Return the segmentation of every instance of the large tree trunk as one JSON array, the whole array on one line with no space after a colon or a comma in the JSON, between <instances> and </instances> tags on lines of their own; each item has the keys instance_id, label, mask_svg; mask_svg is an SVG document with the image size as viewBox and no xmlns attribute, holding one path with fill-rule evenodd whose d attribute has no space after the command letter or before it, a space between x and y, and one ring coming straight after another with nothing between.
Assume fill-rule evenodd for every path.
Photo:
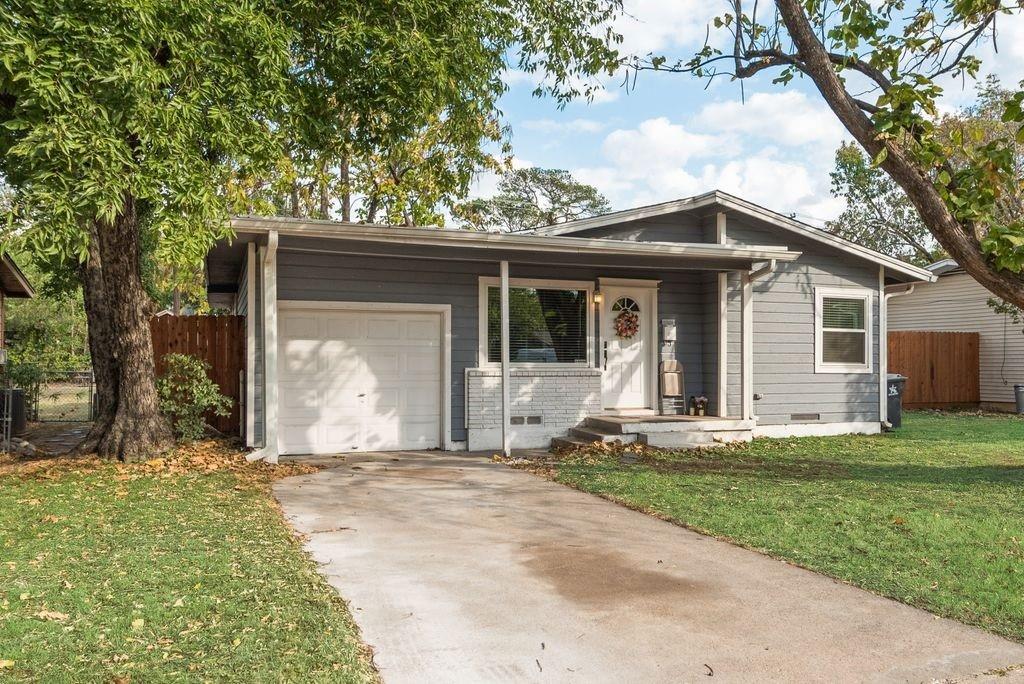
<instances>
[{"instance_id":1,"label":"large tree trunk","mask_svg":"<svg viewBox=\"0 0 1024 684\"><path fill-rule=\"evenodd\" d=\"M97 450L101 438L109 430L115 415L117 403L117 384L114 360L111 351L111 336L108 317L104 315L107 298L103 277L96 224L91 224L90 229L90 240L88 258L79 270L87 322L88 343L92 362L96 394L95 412L93 426L80 444L75 449L76 453L91 453Z\"/></svg>"},{"instance_id":2,"label":"large tree trunk","mask_svg":"<svg viewBox=\"0 0 1024 684\"><path fill-rule=\"evenodd\" d=\"M994 294L1019 307L1024 307L1024 275L994 268L976 236L972 226L962 225L951 212L929 176L897 143L885 144L877 138L874 126L847 91L845 83L835 71L827 51L820 41L804 10L801 0L776 0L776 5L802 61L801 70L811 78L826 102L844 126L874 159L886 147L887 155L881 166L903 189L920 214L922 220L938 241L966 272Z\"/></svg>"},{"instance_id":3,"label":"large tree trunk","mask_svg":"<svg viewBox=\"0 0 1024 684\"><path fill-rule=\"evenodd\" d=\"M145 460L159 454L172 444L172 435L169 423L160 412L155 383L155 368L149 320L149 298L143 286L140 265L139 224L133 197L127 196L121 213L112 223L99 225L97 231L104 296L102 300L92 300L92 314L105 320L109 326L108 352L113 358L113 378L116 383L116 405L113 416L98 442L97 451L101 456L115 457L125 461Z\"/></svg>"},{"instance_id":4,"label":"large tree trunk","mask_svg":"<svg viewBox=\"0 0 1024 684\"><path fill-rule=\"evenodd\" d=\"M341 208L341 220L347 222L351 222L351 200L350 177L350 163L347 156L340 161Z\"/></svg>"}]
</instances>

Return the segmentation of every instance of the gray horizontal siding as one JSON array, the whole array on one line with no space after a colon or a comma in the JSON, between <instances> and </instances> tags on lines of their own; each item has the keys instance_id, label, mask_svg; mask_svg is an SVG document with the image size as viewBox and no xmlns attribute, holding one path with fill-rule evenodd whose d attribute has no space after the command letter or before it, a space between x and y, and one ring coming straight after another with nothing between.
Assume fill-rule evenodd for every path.
<instances>
[{"instance_id":1,"label":"gray horizontal siding","mask_svg":"<svg viewBox=\"0 0 1024 684\"><path fill-rule=\"evenodd\" d=\"M778 264L773 273L755 282L753 287L754 393L764 396L753 405L760 424L778 424L791 422L791 415L797 413L819 414L822 422L879 421L878 330L878 266L785 231L769 230L730 216L727 233L729 243L751 245L784 243L803 254L797 261ZM822 286L867 288L874 291L872 344L873 370L871 374L815 373L814 289Z\"/></svg>"},{"instance_id":2,"label":"gray horizontal siding","mask_svg":"<svg viewBox=\"0 0 1024 684\"><path fill-rule=\"evenodd\" d=\"M450 304L452 309L452 371L450 380L452 389L452 440L465 440L465 369L478 366L478 285L480 276L498 276L498 263L489 263L407 258L371 257L289 250L287 238L283 238L278 254L278 291L280 300ZM659 292L659 318L676 318L678 337L675 353L684 366L687 394L703 393L703 326L705 302L701 272L678 272L664 277ZM596 281L597 277L653 278L649 272L586 266L554 267L511 263L511 278L529 278ZM600 350L595 349L595 357L600 358Z\"/></svg>"},{"instance_id":3,"label":"gray horizontal siding","mask_svg":"<svg viewBox=\"0 0 1024 684\"><path fill-rule=\"evenodd\" d=\"M702 277L703 289L703 304L702 367L703 393L708 399L711 410L717 411L719 399L718 394L719 341L718 312L719 298L717 273L704 273Z\"/></svg>"},{"instance_id":4,"label":"gray horizontal siding","mask_svg":"<svg viewBox=\"0 0 1024 684\"><path fill-rule=\"evenodd\" d=\"M693 214L678 213L670 215L637 220L573 233L574 236L623 240L639 242L670 242L701 243L706 241L707 232L705 226L706 222Z\"/></svg>"},{"instance_id":5,"label":"gray horizontal siding","mask_svg":"<svg viewBox=\"0 0 1024 684\"><path fill-rule=\"evenodd\" d=\"M878 266L789 231L731 213L727 216L727 243L743 245L785 245L802 253L796 262L779 264L774 273L753 283L754 393L764 395L753 408L761 424L788 423L792 413L818 413L825 422L867 421L878 420ZM866 287L876 292L873 307L873 374L820 374L814 372L814 288L821 287ZM642 241L715 242L716 235L714 216L701 217L680 213L582 232L581 235ZM731 272L728 279L727 310L727 362L728 414L742 414L742 288L739 273ZM702 346L703 389L710 399L717 389L717 292L713 274L706 274L703 281L705 297Z\"/></svg>"}]
</instances>

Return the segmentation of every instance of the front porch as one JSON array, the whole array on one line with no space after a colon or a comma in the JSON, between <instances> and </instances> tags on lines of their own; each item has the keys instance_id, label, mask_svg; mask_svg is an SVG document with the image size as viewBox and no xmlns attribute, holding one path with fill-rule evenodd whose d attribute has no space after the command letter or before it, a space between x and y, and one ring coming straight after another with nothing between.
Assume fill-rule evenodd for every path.
<instances>
[{"instance_id":1,"label":"front porch","mask_svg":"<svg viewBox=\"0 0 1024 684\"><path fill-rule=\"evenodd\" d=\"M751 441L756 421L733 417L674 415L597 415L588 417L578 426L571 428L565 437L557 437L552 440L552 448L560 449L575 448L598 442L639 443L658 448L701 448L712 447L731 442Z\"/></svg>"}]
</instances>

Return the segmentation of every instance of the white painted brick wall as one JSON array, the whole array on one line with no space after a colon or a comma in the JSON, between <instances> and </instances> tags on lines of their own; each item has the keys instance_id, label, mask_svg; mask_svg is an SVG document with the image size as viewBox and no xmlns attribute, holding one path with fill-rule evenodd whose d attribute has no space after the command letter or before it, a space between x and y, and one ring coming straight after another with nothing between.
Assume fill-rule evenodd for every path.
<instances>
[{"instance_id":1,"label":"white painted brick wall","mask_svg":"<svg viewBox=\"0 0 1024 684\"><path fill-rule=\"evenodd\" d=\"M601 370L588 368L584 369L513 369L510 374L512 407L511 416L541 416L541 425L530 426L539 429L549 428L552 436L557 436L587 417L601 412ZM467 427L471 430L501 428L501 377L499 369L469 369L467 373Z\"/></svg>"}]
</instances>

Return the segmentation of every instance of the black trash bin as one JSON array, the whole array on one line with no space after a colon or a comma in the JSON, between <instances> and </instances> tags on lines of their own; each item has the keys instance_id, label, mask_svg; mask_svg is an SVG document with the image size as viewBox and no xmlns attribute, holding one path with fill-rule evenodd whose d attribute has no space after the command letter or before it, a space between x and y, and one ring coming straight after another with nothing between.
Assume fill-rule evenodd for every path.
<instances>
[{"instance_id":1,"label":"black trash bin","mask_svg":"<svg viewBox=\"0 0 1024 684\"><path fill-rule=\"evenodd\" d=\"M1024 415L1024 384L1016 384L1014 386L1016 406L1016 410L1017 414Z\"/></svg>"},{"instance_id":2,"label":"black trash bin","mask_svg":"<svg viewBox=\"0 0 1024 684\"><path fill-rule=\"evenodd\" d=\"M13 389L11 392L12 399L11 416L11 436L20 436L24 434L27 428L26 419L26 411L24 390L20 389ZM6 392L0 389L0 412L4 409L4 405L6 401ZM0 420L2 420L2 413L0 413Z\"/></svg>"},{"instance_id":3,"label":"black trash bin","mask_svg":"<svg viewBox=\"0 0 1024 684\"><path fill-rule=\"evenodd\" d=\"M887 379L887 411L889 424L894 428L900 428L902 423L902 398L907 377L897 374L888 374Z\"/></svg>"}]
</instances>

